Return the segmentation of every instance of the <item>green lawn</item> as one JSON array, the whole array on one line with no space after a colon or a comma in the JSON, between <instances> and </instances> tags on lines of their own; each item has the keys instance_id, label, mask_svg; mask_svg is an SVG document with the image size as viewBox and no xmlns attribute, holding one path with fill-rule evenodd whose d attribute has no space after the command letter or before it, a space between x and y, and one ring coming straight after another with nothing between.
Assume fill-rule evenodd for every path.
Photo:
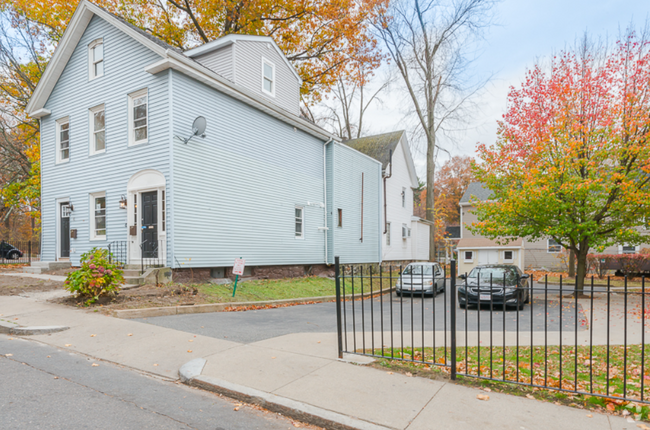
<instances>
[{"instance_id":1,"label":"green lawn","mask_svg":"<svg viewBox=\"0 0 650 430\"><path fill-rule=\"evenodd\" d=\"M457 366L458 372L508 381L519 382L564 389L607 394L622 397L625 389L628 398L640 398L642 380L645 401L650 399L650 345L645 345L644 357L646 364L642 375L641 362L641 345L628 345L626 357L624 346L609 346L609 367L607 359L608 347L599 345L594 347L591 356L589 346L578 346L577 365L574 346L562 346L562 366L560 366L560 346L549 346L546 351L541 347L534 347L531 364L531 348L520 346L518 350L514 347L505 347L505 358L503 347L469 347L466 352L464 347L457 348ZM433 348L405 348L403 352L398 349L384 349L384 356L407 360L414 360L441 364L445 364L445 347L435 348L435 356ZM374 351L377 356L382 354L381 348ZM449 350L447 350L446 360L450 359ZM624 368L628 371L624 380Z\"/></svg>"},{"instance_id":2,"label":"green lawn","mask_svg":"<svg viewBox=\"0 0 650 430\"><path fill-rule=\"evenodd\" d=\"M315 277L305 277L303 278L292 278L272 280L264 280L246 281L237 285L236 297L232 298L233 283L221 285L210 283L194 285L199 291L207 296L207 302L228 302L260 301L329 296L336 295L335 281L327 278ZM354 290L355 294L360 294L362 285L359 280L355 278ZM364 295L370 291L370 279L364 279L363 286ZM347 279L345 285L346 299L351 292L352 285ZM380 284L377 279L373 279L372 286L373 291L379 291ZM388 282L383 282L383 288L389 288Z\"/></svg>"},{"instance_id":3,"label":"green lawn","mask_svg":"<svg viewBox=\"0 0 650 430\"><path fill-rule=\"evenodd\" d=\"M636 289L642 287L641 277L637 277L632 280L628 280L627 287ZM620 279L610 279L610 287L619 289L625 286L624 280ZM595 276L593 280L594 286L600 287L607 286L607 278L601 279ZM563 285L572 288L575 282L574 278L563 277L562 279ZM548 276L548 283L557 285L559 282L560 276ZM535 281L534 287L542 286L544 281L543 277L540 279ZM591 284L591 277L585 278L585 289L589 288ZM650 282L646 279L646 287L650 293Z\"/></svg>"}]
</instances>

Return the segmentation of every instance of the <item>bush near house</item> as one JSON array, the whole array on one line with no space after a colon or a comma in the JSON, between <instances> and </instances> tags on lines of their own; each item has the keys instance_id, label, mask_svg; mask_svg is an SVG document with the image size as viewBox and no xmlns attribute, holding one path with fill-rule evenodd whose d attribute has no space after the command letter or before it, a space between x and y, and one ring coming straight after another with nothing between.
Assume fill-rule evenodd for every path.
<instances>
[{"instance_id":1,"label":"bush near house","mask_svg":"<svg viewBox=\"0 0 650 430\"><path fill-rule=\"evenodd\" d=\"M80 269L70 273L65 282L65 288L79 297L87 297L86 306L97 301L100 296L117 295L121 286L124 282L123 271L118 268L117 264L111 263L109 259L110 255L106 249L98 248L94 248L81 256L81 265Z\"/></svg>"},{"instance_id":2,"label":"bush near house","mask_svg":"<svg viewBox=\"0 0 650 430\"><path fill-rule=\"evenodd\" d=\"M589 254L587 258L587 264L590 271L597 274L601 279L606 276L607 270L616 270L620 272L629 279L633 279L641 273L650 271L650 255L646 253L638 254Z\"/></svg>"}]
</instances>

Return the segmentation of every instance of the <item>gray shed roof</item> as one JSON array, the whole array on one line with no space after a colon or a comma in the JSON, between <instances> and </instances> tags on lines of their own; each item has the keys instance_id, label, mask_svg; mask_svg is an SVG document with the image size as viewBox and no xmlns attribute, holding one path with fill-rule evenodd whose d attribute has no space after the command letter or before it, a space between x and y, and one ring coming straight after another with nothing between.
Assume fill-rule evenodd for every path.
<instances>
[{"instance_id":1,"label":"gray shed roof","mask_svg":"<svg viewBox=\"0 0 650 430\"><path fill-rule=\"evenodd\" d=\"M343 143L381 162L383 169L386 169L390 161L390 150L394 153L397 145L405 132L403 129L399 131L393 132L359 138L346 141Z\"/></svg>"},{"instance_id":2,"label":"gray shed roof","mask_svg":"<svg viewBox=\"0 0 650 430\"><path fill-rule=\"evenodd\" d=\"M481 182L473 182L469 184L467 189L461 198L460 203L469 203L472 196L481 201L484 201L489 199L492 193L489 189L484 186Z\"/></svg>"}]
</instances>

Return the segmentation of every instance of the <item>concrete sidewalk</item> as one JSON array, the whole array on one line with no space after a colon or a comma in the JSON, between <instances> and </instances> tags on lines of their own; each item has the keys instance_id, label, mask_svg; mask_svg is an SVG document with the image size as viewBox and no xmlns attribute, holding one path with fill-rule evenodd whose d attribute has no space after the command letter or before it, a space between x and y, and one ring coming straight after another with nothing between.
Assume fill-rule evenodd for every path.
<instances>
[{"instance_id":1,"label":"concrete sidewalk","mask_svg":"<svg viewBox=\"0 0 650 430\"><path fill-rule=\"evenodd\" d=\"M41 342L172 379L177 379L180 367L194 359L206 359L205 365L191 383L242 398L247 398L269 409L284 407L329 422L328 428L378 429L383 428L416 430L437 428L472 429L545 429L637 429L636 424L625 419L513 396L491 392L489 401L479 401L476 396L485 392L446 382L409 377L337 360L336 335L332 333L313 333L291 334L248 344L202 336L140 322L109 317L92 312L20 297L0 297L0 317L24 325L63 325L71 327L65 332L28 337Z\"/></svg>"}]
</instances>

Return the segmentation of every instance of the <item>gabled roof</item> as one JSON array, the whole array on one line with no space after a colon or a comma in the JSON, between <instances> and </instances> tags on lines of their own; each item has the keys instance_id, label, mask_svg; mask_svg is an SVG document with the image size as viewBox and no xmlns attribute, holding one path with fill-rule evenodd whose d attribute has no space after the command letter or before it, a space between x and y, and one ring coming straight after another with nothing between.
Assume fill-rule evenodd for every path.
<instances>
[{"instance_id":1,"label":"gabled roof","mask_svg":"<svg viewBox=\"0 0 650 430\"><path fill-rule=\"evenodd\" d=\"M398 145L402 141L402 148L413 187L417 187L418 181L414 163L410 151L405 131L402 130L393 132L359 138L346 141L343 143L381 162L384 171L389 167L391 152L394 155Z\"/></svg>"},{"instance_id":2,"label":"gabled roof","mask_svg":"<svg viewBox=\"0 0 650 430\"><path fill-rule=\"evenodd\" d=\"M397 146L405 132L404 130L353 139L344 142L345 144L378 160L382 163L383 170L387 168L390 161L390 150L394 153Z\"/></svg>"},{"instance_id":3,"label":"gabled roof","mask_svg":"<svg viewBox=\"0 0 650 430\"><path fill-rule=\"evenodd\" d=\"M460 203L470 203L472 196L481 201L485 201L489 199L493 193L480 182L473 182L469 184L467 189L460 200Z\"/></svg>"},{"instance_id":4,"label":"gabled roof","mask_svg":"<svg viewBox=\"0 0 650 430\"><path fill-rule=\"evenodd\" d=\"M191 58L198 56L203 55L239 41L248 41L266 43L271 44L284 61L287 66L298 80L300 84L302 84L302 80L293 65L289 61L286 56L277 44L271 37L250 35L229 34L195 48L182 52L187 56Z\"/></svg>"},{"instance_id":5,"label":"gabled roof","mask_svg":"<svg viewBox=\"0 0 650 430\"><path fill-rule=\"evenodd\" d=\"M154 74L170 68L178 71L293 126L321 139L339 140L337 137L317 126L267 101L253 92L222 77L215 72L182 53L179 49L164 42L86 0L82 0L77 7L60 41L25 110L27 114L34 118L38 118L51 114L44 107L58 80L66 66L92 17L96 15L120 30L160 56L161 60L146 67L144 71Z\"/></svg>"}]
</instances>

